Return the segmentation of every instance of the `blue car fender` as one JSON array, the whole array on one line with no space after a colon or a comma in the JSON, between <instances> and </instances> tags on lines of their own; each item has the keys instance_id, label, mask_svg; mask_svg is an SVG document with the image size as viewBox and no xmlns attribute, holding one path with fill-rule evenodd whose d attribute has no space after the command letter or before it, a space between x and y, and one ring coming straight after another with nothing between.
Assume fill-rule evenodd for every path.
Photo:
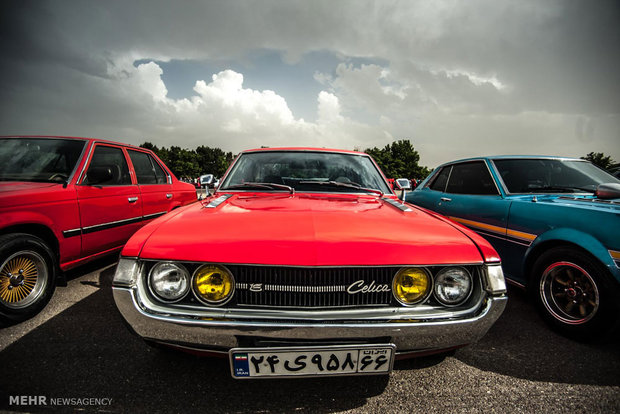
<instances>
[{"instance_id":1,"label":"blue car fender","mask_svg":"<svg viewBox=\"0 0 620 414\"><path fill-rule=\"evenodd\" d=\"M524 268L524 274L530 276L529 273L536 259L544 251L557 245L573 245L584 250L601 262L610 272L620 284L620 270L616 265L607 248L597 239L590 234L571 228L560 227L549 230L537 236L525 253Z\"/></svg>"}]
</instances>

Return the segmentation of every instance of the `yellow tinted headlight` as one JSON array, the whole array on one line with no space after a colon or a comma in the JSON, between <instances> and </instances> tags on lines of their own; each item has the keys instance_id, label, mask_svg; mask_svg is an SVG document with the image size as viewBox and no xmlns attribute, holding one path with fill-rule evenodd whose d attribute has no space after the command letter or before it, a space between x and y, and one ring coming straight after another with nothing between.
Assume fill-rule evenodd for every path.
<instances>
[{"instance_id":1,"label":"yellow tinted headlight","mask_svg":"<svg viewBox=\"0 0 620 414\"><path fill-rule=\"evenodd\" d=\"M219 305L224 303L231 298L234 290L234 279L231 273L225 267L217 265L203 265L194 272L192 285L195 294L198 299L209 305Z\"/></svg>"},{"instance_id":2,"label":"yellow tinted headlight","mask_svg":"<svg viewBox=\"0 0 620 414\"><path fill-rule=\"evenodd\" d=\"M401 303L405 305L410 305L418 303L426 299L432 290L432 280L430 275L424 268L403 268L395 275L393 282L393 293L396 299Z\"/></svg>"}]
</instances>

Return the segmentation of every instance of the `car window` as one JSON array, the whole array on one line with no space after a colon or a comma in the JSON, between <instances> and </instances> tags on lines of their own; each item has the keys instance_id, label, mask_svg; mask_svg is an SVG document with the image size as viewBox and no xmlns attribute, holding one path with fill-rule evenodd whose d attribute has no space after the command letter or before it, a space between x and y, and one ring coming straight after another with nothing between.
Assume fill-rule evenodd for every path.
<instances>
[{"instance_id":1,"label":"car window","mask_svg":"<svg viewBox=\"0 0 620 414\"><path fill-rule=\"evenodd\" d=\"M445 190L447 181L450 174L451 166L446 166L437 174L429 186L431 190L439 191L443 192Z\"/></svg>"},{"instance_id":2,"label":"car window","mask_svg":"<svg viewBox=\"0 0 620 414\"><path fill-rule=\"evenodd\" d=\"M159 165L149 154L137 151L129 150L129 155L134 167L136 173L138 184L167 184L167 177L164 171Z\"/></svg>"},{"instance_id":3,"label":"car window","mask_svg":"<svg viewBox=\"0 0 620 414\"><path fill-rule=\"evenodd\" d=\"M1 138L0 143L0 181L28 181L51 182L64 182L70 177L74 170L80 157L85 144L85 140L37 138Z\"/></svg>"},{"instance_id":4,"label":"car window","mask_svg":"<svg viewBox=\"0 0 620 414\"><path fill-rule=\"evenodd\" d=\"M122 150L116 147L98 145L95 149L94 153L86 174L83 184L90 185L114 186L123 185L130 185L132 184L128 166ZM102 169L107 169L111 172L111 176L107 181L93 182L93 179L89 180L89 171L93 176L96 171Z\"/></svg>"},{"instance_id":5,"label":"car window","mask_svg":"<svg viewBox=\"0 0 620 414\"><path fill-rule=\"evenodd\" d=\"M579 160L547 159L501 159L493 161L507 189L511 193L558 192L571 192L588 191L593 192L599 184L605 183L618 182L617 179L588 162Z\"/></svg>"},{"instance_id":6,"label":"car window","mask_svg":"<svg viewBox=\"0 0 620 414\"><path fill-rule=\"evenodd\" d=\"M362 191L366 188L376 189L386 193L391 192L379 171L369 156L358 154L331 152L292 151L267 151L263 152L251 152L242 154L233 167L220 189L237 188L244 183L269 183L289 186L300 192L343 192ZM355 186L362 188L356 191ZM333 183L345 184L340 186Z\"/></svg>"},{"instance_id":7,"label":"car window","mask_svg":"<svg viewBox=\"0 0 620 414\"><path fill-rule=\"evenodd\" d=\"M481 195L497 195L498 192L488 169L483 161L476 161L453 165L446 191L447 193Z\"/></svg>"}]
</instances>

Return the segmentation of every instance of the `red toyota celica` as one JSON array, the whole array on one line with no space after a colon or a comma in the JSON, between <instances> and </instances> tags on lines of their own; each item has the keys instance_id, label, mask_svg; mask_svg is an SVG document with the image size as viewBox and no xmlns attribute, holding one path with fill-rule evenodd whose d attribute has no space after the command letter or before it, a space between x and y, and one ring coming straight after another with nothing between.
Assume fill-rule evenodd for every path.
<instances>
[{"instance_id":1,"label":"red toyota celica","mask_svg":"<svg viewBox=\"0 0 620 414\"><path fill-rule=\"evenodd\" d=\"M238 155L213 196L155 220L136 233L124 247L113 282L115 302L131 328L149 344L229 357L233 378L376 374L389 373L396 357L448 351L480 339L504 310L506 300L504 279L497 252L479 235L430 211L402 202L393 193L380 169L367 154L351 151L299 148L249 150Z\"/></svg>"}]
</instances>

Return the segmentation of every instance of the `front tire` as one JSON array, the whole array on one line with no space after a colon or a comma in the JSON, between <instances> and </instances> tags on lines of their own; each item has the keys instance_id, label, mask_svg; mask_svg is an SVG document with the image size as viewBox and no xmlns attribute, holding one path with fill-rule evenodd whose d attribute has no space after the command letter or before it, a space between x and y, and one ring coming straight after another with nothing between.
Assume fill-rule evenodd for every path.
<instances>
[{"instance_id":1,"label":"front tire","mask_svg":"<svg viewBox=\"0 0 620 414\"><path fill-rule=\"evenodd\" d=\"M548 250L537 259L533 268L533 278L529 287L539 310L548 324L560 333L577 340L586 341L602 336L614 328L617 322L619 291L617 284L604 266L587 253L571 247L559 247Z\"/></svg>"},{"instance_id":2,"label":"front tire","mask_svg":"<svg viewBox=\"0 0 620 414\"><path fill-rule=\"evenodd\" d=\"M56 266L53 251L43 240L35 236L23 233L15 233L6 235L0 237L0 322L7 324L19 322L30 318L40 312L50 300L55 288L55 273Z\"/></svg>"}]
</instances>

